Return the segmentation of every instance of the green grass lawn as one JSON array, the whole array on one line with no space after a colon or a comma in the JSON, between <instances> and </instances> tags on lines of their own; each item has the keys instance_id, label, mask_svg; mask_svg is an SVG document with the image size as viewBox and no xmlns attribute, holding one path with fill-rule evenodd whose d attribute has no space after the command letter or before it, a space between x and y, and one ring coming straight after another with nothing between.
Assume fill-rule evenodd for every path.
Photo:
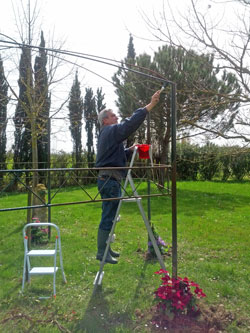
<instances>
[{"instance_id":1,"label":"green grass lawn","mask_svg":"<svg viewBox=\"0 0 250 333\"><path fill-rule=\"evenodd\" d=\"M23 264L23 248L22 231L26 218L26 211L0 212L0 274L1 284L0 295L1 299L0 332L150 332L149 319L149 311L154 302L153 292L160 284L159 276L153 274L161 267L157 261L146 261L144 255L147 248L147 232L137 207L135 203L123 204L121 212L122 217L116 228L116 241L113 246L115 250L119 250L121 254L118 265L105 265L102 287L92 296L94 278L99 268L99 262L95 259L96 249L96 235L101 213L101 203L52 207L52 221L59 226L61 232L64 267L68 283L64 285L59 271L57 275L57 299L40 300L38 296L52 294L52 277L33 277L30 285L26 284L24 295L20 295ZM207 295L202 303L218 306L222 303L226 310L231 312L235 318L227 328L227 332L250 332L250 225L249 221L250 211L250 182L177 182L178 224L178 275L182 277L186 276L198 283ZM156 197L151 199L152 220L159 234L167 243L171 243L171 200L167 197ZM26 206L28 195L22 194L0 197L0 207ZM83 192L76 188L56 194L56 202L82 201ZM171 272L171 257L164 257L166 268ZM143 203L146 209L147 199L143 199Z\"/></svg>"}]
</instances>

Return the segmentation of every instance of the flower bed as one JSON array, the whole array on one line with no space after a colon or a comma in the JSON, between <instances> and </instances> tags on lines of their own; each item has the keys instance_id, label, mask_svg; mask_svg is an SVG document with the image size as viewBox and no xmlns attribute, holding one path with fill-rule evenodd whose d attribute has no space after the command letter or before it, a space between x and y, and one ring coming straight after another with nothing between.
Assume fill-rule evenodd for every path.
<instances>
[{"instance_id":1,"label":"flower bed","mask_svg":"<svg viewBox=\"0 0 250 333\"><path fill-rule=\"evenodd\" d=\"M200 312L199 305L197 304L197 300L206 296L202 289L200 288L198 284L190 280L186 277L183 278L179 277L175 278L171 278L168 271L162 269L154 273L164 276L161 277L162 282L159 288L155 292L155 298L157 302L156 311L156 316L154 322L155 325L161 326L167 324L164 322L173 320L176 316L188 315L193 317L198 316Z\"/></svg>"}]
</instances>

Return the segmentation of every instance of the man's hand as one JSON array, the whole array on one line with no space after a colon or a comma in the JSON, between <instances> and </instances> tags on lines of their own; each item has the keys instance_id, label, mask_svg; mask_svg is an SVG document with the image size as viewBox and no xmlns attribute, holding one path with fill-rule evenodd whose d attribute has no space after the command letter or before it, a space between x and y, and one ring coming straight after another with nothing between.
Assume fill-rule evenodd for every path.
<instances>
[{"instance_id":1,"label":"man's hand","mask_svg":"<svg viewBox=\"0 0 250 333\"><path fill-rule=\"evenodd\" d=\"M136 144L134 144L128 148L130 151L134 151L135 147L139 144L134 143Z\"/></svg>"},{"instance_id":2,"label":"man's hand","mask_svg":"<svg viewBox=\"0 0 250 333\"><path fill-rule=\"evenodd\" d=\"M151 98L151 102L147 105L146 106L147 111L151 111L154 107L159 101L161 90L158 90L158 91L154 93L154 94Z\"/></svg>"}]
</instances>

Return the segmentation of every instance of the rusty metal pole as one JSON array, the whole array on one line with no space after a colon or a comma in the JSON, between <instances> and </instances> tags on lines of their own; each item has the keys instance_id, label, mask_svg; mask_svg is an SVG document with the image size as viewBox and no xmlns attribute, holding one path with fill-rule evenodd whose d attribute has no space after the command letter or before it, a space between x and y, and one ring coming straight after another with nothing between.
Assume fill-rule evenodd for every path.
<instances>
[{"instance_id":1,"label":"rusty metal pole","mask_svg":"<svg viewBox=\"0 0 250 333\"><path fill-rule=\"evenodd\" d=\"M151 140L150 123L150 112L148 112L147 117L147 144L151 144ZM147 194L149 195L151 194L150 179L150 171L148 168L147 173ZM148 197L148 220L151 225L151 204L150 197ZM150 162L149 158L147 161L147 166L149 166Z\"/></svg>"},{"instance_id":2,"label":"rusty metal pole","mask_svg":"<svg viewBox=\"0 0 250 333\"><path fill-rule=\"evenodd\" d=\"M27 211L27 218L26 222L27 224L32 222L32 211L33 210L29 209ZM27 230L28 242L28 247L30 250L31 242L31 229L30 226ZM32 202L32 193L30 192L28 192L28 196L27 203L28 206L31 206Z\"/></svg>"},{"instance_id":3,"label":"rusty metal pole","mask_svg":"<svg viewBox=\"0 0 250 333\"><path fill-rule=\"evenodd\" d=\"M172 199L172 276L177 279L177 209L176 186L176 84L172 82L171 87L171 155L172 173L171 171L172 177L172 187L171 191Z\"/></svg>"},{"instance_id":4,"label":"rusty metal pole","mask_svg":"<svg viewBox=\"0 0 250 333\"><path fill-rule=\"evenodd\" d=\"M28 249L32 248L31 247L31 227L28 227L27 230L26 234L28 237ZM32 209L28 209L27 212L27 218L26 222L27 224L32 222ZM30 192L28 192L28 196L27 203L28 206L31 206L32 202L32 193ZM28 281L28 271L27 262L26 264L26 271L25 280Z\"/></svg>"},{"instance_id":5,"label":"rusty metal pole","mask_svg":"<svg viewBox=\"0 0 250 333\"><path fill-rule=\"evenodd\" d=\"M151 200L150 196L151 192L150 181L150 171L151 170L147 169L147 194L149 195L147 199L147 210L148 220L151 227ZM148 112L147 115L147 144L150 144L151 142L150 122L150 112ZM147 162L147 166L149 166L150 161L148 158ZM150 241L149 233L148 236L148 245ZM149 244L147 249L148 251L149 253Z\"/></svg>"},{"instance_id":6,"label":"rusty metal pole","mask_svg":"<svg viewBox=\"0 0 250 333\"><path fill-rule=\"evenodd\" d=\"M49 169L51 168L51 119L52 118L48 117L47 125L48 137L48 154L47 169ZM50 169L48 172L48 176L47 180L48 182L47 186L48 190L48 222L51 223L51 205L50 207L51 201L51 174ZM50 240L51 236L51 228L49 225L48 232L48 237Z\"/></svg>"}]
</instances>

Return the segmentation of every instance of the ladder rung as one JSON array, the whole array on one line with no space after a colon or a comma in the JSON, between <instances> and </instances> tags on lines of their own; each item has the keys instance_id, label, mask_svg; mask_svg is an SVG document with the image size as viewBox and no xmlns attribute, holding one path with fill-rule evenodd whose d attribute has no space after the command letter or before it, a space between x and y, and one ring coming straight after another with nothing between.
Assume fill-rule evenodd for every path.
<instances>
[{"instance_id":1,"label":"ladder rung","mask_svg":"<svg viewBox=\"0 0 250 333\"><path fill-rule=\"evenodd\" d=\"M102 271L99 278L98 283L98 285L101 285L104 274L104 271ZM95 277L94 283L93 283L95 286L98 276L99 272L98 271Z\"/></svg>"},{"instance_id":2,"label":"ladder rung","mask_svg":"<svg viewBox=\"0 0 250 333\"><path fill-rule=\"evenodd\" d=\"M31 269L29 273L31 275L41 275L54 274L54 267L35 267ZM58 269L58 268L57 266L56 269L56 273Z\"/></svg>"},{"instance_id":3,"label":"ladder rung","mask_svg":"<svg viewBox=\"0 0 250 333\"><path fill-rule=\"evenodd\" d=\"M141 200L141 197L137 197L139 198L134 198L122 199L122 201L127 202L137 202L137 200Z\"/></svg>"},{"instance_id":4,"label":"ladder rung","mask_svg":"<svg viewBox=\"0 0 250 333\"><path fill-rule=\"evenodd\" d=\"M56 252L56 250L32 250L28 252L27 255L30 256L54 256Z\"/></svg>"}]
</instances>

